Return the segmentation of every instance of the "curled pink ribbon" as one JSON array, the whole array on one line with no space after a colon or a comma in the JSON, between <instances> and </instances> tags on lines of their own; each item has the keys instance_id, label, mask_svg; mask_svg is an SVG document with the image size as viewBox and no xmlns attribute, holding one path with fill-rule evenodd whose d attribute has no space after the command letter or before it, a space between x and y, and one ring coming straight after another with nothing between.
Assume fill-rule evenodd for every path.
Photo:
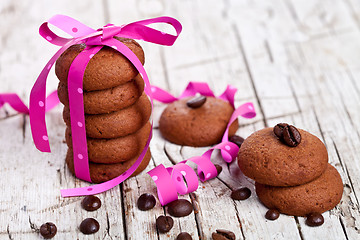
<instances>
[{"instance_id":1,"label":"curled pink ribbon","mask_svg":"<svg viewBox=\"0 0 360 240\"><path fill-rule=\"evenodd\" d=\"M56 15L49 20L41 25L39 31L41 36L51 43L61 47L49 61L41 72L32 89L30 97L30 121L33 139L36 146L40 151L46 152L50 152L50 148L45 120L45 111L44 107L47 77L51 68L60 55L69 47L75 44L85 43L86 47L74 60L69 70L68 80L69 100L72 135L75 175L79 178L91 182L86 139L85 122L83 104L83 86L82 82L85 69L90 59L104 46L108 46L116 50L125 56L135 67L139 72L144 80L145 84L145 93L150 97L152 107L153 103L149 80L145 70L136 55L125 45L112 37L116 36L142 40L158 44L171 46L180 34L182 28L180 23L176 19L168 17L161 17L139 21L121 26L117 26L109 24L97 30L92 29L76 20L67 16L61 15ZM63 189L60 194L64 197L96 194L112 188L127 179L137 168L140 164L149 146L152 133L150 133L146 146L135 163L125 172L121 175L107 182L89 187L70 189ZM170 24L176 30L176 35L171 35L146 26L154 23L163 23ZM69 39L60 37L50 30L48 26L49 23L69 34L73 37Z\"/></svg>"},{"instance_id":2,"label":"curled pink ribbon","mask_svg":"<svg viewBox=\"0 0 360 240\"><path fill-rule=\"evenodd\" d=\"M5 103L7 103L15 110L20 113L27 114L29 114L29 110L27 106L26 105L16 93L0 93L0 108L2 108L3 107ZM46 109L45 107L45 112L47 112L54 108L55 106L59 104L59 100L57 95L57 91L54 91L50 94L49 94L45 101Z\"/></svg>"},{"instance_id":3,"label":"curled pink ribbon","mask_svg":"<svg viewBox=\"0 0 360 240\"><path fill-rule=\"evenodd\" d=\"M211 161L211 155L215 149L220 149L222 157L226 162L231 162L236 158L239 148L236 144L228 141L228 134L230 125L240 116L247 118L252 118L256 116L256 112L252 103L248 102L243 104L234 110L222 138L222 142L214 146L200 156L192 157L177 164L171 167L165 168L162 164L149 171L148 173L154 181L157 187L158 196L159 200L163 206L173 201L178 199L178 193L183 195L197 190L199 184L197 176L193 169L184 163L189 161L194 162L197 166L197 174L202 182L217 177L217 171L215 166ZM198 93L204 96L216 97L206 82L190 82L182 94L177 98L161 88L154 86L151 87L152 94L154 99L164 103L170 103L182 98L192 96ZM228 85L226 89L218 98L222 99L229 102L234 108L234 96L237 90L234 86Z\"/></svg>"}]
</instances>

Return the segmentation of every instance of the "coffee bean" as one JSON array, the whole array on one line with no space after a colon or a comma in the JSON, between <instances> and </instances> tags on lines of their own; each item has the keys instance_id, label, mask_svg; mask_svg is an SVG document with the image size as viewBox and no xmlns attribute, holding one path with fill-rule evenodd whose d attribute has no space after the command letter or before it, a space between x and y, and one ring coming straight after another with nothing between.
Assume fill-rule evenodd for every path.
<instances>
[{"instance_id":1,"label":"coffee bean","mask_svg":"<svg viewBox=\"0 0 360 240\"><path fill-rule=\"evenodd\" d=\"M51 222L47 222L47 223L41 225L40 230L40 234L41 234L43 238L47 239L51 239L52 238L56 235L57 231L57 228L55 224Z\"/></svg>"},{"instance_id":2,"label":"coffee bean","mask_svg":"<svg viewBox=\"0 0 360 240\"><path fill-rule=\"evenodd\" d=\"M191 100L188 100L186 104L187 104L188 107L193 108L198 108L202 106L206 101L206 97L204 96L198 96L200 97L196 97L189 99Z\"/></svg>"},{"instance_id":3,"label":"coffee bean","mask_svg":"<svg viewBox=\"0 0 360 240\"><path fill-rule=\"evenodd\" d=\"M275 220L279 218L280 214L278 210L276 209L270 209L266 212L265 217L266 219L271 220Z\"/></svg>"},{"instance_id":4,"label":"coffee bean","mask_svg":"<svg viewBox=\"0 0 360 240\"><path fill-rule=\"evenodd\" d=\"M280 139L284 138L283 137L283 129L289 124L284 123L280 123L276 125L273 129L274 134Z\"/></svg>"},{"instance_id":5,"label":"coffee bean","mask_svg":"<svg viewBox=\"0 0 360 240\"><path fill-rule=\"evenodd\" d=\"M145 211L152 209L155 205L156 204L156 200L154 196L153 195L148 193L144 193L138 198L137 205L140 210Z\"/></svg>"},{"instance_id":6,"label":"coffee bean","mask_svg":"<svg viewBox=\"0 0 360 240\"><path fill-rule=\"evenodd\" d=\"M219 165L215 164L215 165L218 175L221 173L222 169L223 168Z\"/></svg>"},{"instance_id":7,"label":"coffee bean","mask_svg":"<svg viewBox=\"0 0 360 240\"><path fill-rule=\"evenodd\" d=\"M172 218L169 216L161 216L156 219L156 226L159 232L161 233L165 233L169 231L170 231L173 226L174 222Z\"/></svg>"},{"instance_id":8,"label":"coffee bean","mask_svg":"<svg viewBox=\"0 0 360 240\"><path fill-rule=\"evenodd\" d=\"M231 196L232 199L237 200L244 200L250 197L251 196L251 192L249 188L245 187L241 188L240 188L232 191Z\"/></svg>"},{"instance_id":9,"label":"coffee bean","mask_svg":"<svg viewBox=\"0 0 360 240\"><path fill-rule=\"evenodd\" d=\"M86 235L95 233L99 230L100 226L98 222L98 221L93 218L87 218L83 220L80 225L80 230L83 234L87 234Z\"/></svg>"},{"instance_id":10,"label":"coffee bean","mask_svg":"<svg viewBox=\"0 0 360 240\"><path fill-rule=\"evenodd\" d=\"M242 147L241 146L244 141L244 138L241 137L237 135L232 135L234 136L229 137L229 141L235 143L238 147Z\"/></svg>"},{"instance_id":11,"label":"coffee bean","mask_svg":"<svg viewBox=\"0 0 360 240\"><path fill-rule=\"evenodd\" d=\"M81 203L82 208L88 211L94 211L100 208L101 206L101 201L98 197L91 195L89 195L84 198Z\"/></svg>"},{"instance_id":12,"label":"coffee bean","mask_svg":"<svg viewBox=\"0 0 360 240\"><path fill-rule=\"evenodd\" d=\"M312 227L317 226L319 226L323 224L324 223L324 219L322 215L319 213L312 213L308 215L307 216L306 223L307 225Z\"/></svg>"},{"instance_id":13,"label":"coffee bean","mask_svg":"<svg viewBox=\"0 0 360 240\"><path fill-rule=\"evenodd\" d=\"M291 147L295 147L299 145L301 141L301 137L300 133L297 129L297 128L291 125L287 125L289 126L284 127L283 132L283 140L287 145Z\"/></svg>"},{"instance_id":14,"label":"coffee bean","mask_svg":"<svg viewBox=\"0 0 360 240\"><path fill-rule=\"evenodd\" d=\"M214 232L213 234L212 232L212 239L215 240L228 240L226 237L220 234Z\"/></svg>"},{"instance_id":15,"label":"coffee bean","mask_svg":"<svg viewBox=\"0 0 360 240\"><path fill-rule=\"evenodd\" d=\"M221 229L216 230L216 233L212 233L212 238L215 240L235 240L236 238L236 237L234 233L230 231Z\"/></svg>"},{"instance_id":16,"label":"coffee bean","mask_svg":"<svg viewBox=\"0 0 360 240\"><path fill-rule=\"evenodd\" d=\"M188 200L184 199L179 199L172 202L167 205L169 214L175 217L183 217L188 215L193 211L193 207L191 203Z\"/></svg>"},{"instance_id":17,"label":"coffee bean","mask_svg":"<svg viewBox=\"0 0 360 240\"><path fill-rule=\"evenodd\" d=\"M192 240L192 238L190 234L186 232L182 232L177 236L176 240Z\"/></svg>"}]
</instances>

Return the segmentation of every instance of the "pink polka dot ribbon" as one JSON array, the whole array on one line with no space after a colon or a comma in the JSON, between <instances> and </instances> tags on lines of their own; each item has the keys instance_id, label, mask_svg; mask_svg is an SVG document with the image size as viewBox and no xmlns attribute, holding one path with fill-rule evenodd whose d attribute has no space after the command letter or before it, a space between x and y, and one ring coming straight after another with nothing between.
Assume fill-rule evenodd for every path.
<instances>
[{"instance_id":1,"label":"pink polka dot ribbon","mask_svg":"<svg viewBox=\"0 0 360 240\"><path fill-rule=\"evenodd\" d=\"M26 105L16 93L0 93L0 108L2 108L3 107L5 103L9 104L13 109L20 113L27 114L29 114L29 110L27 106ZM39 101L39 106L42 107L46 106L45 108L45 112L47 112L54 108L59 102L58 96L57 95L57 91L54 91L50 94L49 94L44 103L44 101Z\"/></svg>"},{"instance_id":2,"label":"pink polka dot ribbon","mask_svg":"<svg viewBox=\"0 0 360 240\"><path fill-rule=\"evenodd\" d=\"M222 158L227 162L231 162L236 158L239 148L236 144L228 141L228 134L230 125L240 116L247 118L252 118L256 116L256 112L252 103L248 102L243 104L234 110L222 138L222 142L214 146L200 156L192 157L179 163L174 166L166 168L161 164L148 172L154 181L157 187L158 197L162 205L165 205L177 199L178 199L178 194L186 194L197 190L198 186L198 176L202 182L214 178L218 175L215 165L211 161L212 152L217 149L221 151ZM198 93L204 96L208 96L215 97L214 93L212 92L207 83L201 82L190 82L182 94L177 98L161 88L155 86L151 86L151 89L154 99L164 103L170 103L182 98L196 95ZM229 102L234 108L234 96L237 90L234 86L228 85L226 89L218 98L222 99ZM194 162L197 166L197 176L192 168L185 164L189 161Z\"/></svg>"},{"instance_id":3,"label":"pink polka dot ribbon","mask_svg":"<svg viewBox=\"0 0 360 240\"><path fill-rule=\"evenodd\" d=\"M120 26L116 26L112 24L107 24L102 28L95 30L70 17L62 15L56 15L40 26L39 32L42 37L51 43L61 47L48 62L37 79L32 89L30 97L30 109L29 111L32 134L35 145L40 151L46 152L50 152L50 146L47 140L47 133L44 108L45 104L46 83L48 74L51 68L60 55L69 47L73 45L82 43L86 44L86 48L75 58L70 67L68 77L68 88L70 115L72 133L74 167L76 177L91 182L86 138L85 121L83 105L83 77L86 66L92 57L104 46L109 46L124 55L134 66L138 70L145 82L145 92L150 99L153 107L152 94L148 77L140 61L132 51L122 43L113 38L115 36L142 40L162 45L172 46L179 35L182 29L181 25L176 19L168 17L161 17L139 21ZM151 131L145 147L137 160L128 170L118 177L106 182L88 187L61 190L61 195L64 197L97 194L103 192L116 186L128 178L138 168L148 149L152 134ZM167 34L147 26L154 23L163 23L171 25L176 30L176 35ZM73 38L64 38L57 35L48 28L49 23L69 34Z\"/></svg>"}]
</instances>

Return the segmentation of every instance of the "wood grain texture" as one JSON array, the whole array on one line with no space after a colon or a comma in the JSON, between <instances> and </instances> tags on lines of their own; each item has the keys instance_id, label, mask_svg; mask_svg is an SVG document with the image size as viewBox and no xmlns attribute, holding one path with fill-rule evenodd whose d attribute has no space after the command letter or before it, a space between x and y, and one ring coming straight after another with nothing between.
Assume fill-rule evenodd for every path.
<instances>
[{"instance_id":1,"label":"wood grain texture","mask_svg":"<svg viewBox=\"0 0 360 240\"><path fill-rule=\"evenodd\" d=\"M185 218L174 218L174 228L164 235L156 230L155 221L158 216L168 214L165 207L161 207L159 201L151 211L140 211L136 205L137 198L143 193L148 192L156 195L156 188L147 171L160 164L171 166L187 158L201 154L208 149L178 146L165 141L158 130L158 120L165 105L156 102L153 114L154 126L154 136L151 143L152 159L144 172L109 191L98 195L104 204L97 212L87 212L80 208L81 197L61 199L59 189L89 185L74 178L64 164L66 145L64 141L65 126L61 117L61 106L46 114L52 153L48 154L38 152L32 142L28 117L18 114L7 106L0 110L0 161L2 165L0 186L3 190L0 199L0 239L40 239L38 229L43 222L52 221L59 227L55 239L174 239L182 231L189 232L194 239L211 239L211 233L222 227L234 232L238 239L360 239L360 211L359 207L360 181L360 62L360 3L355 0L253 0L195 0L173 1L158 0L46 1L14 0L0 2L0 92L16 92L24 99L28 99L31 87L44 64L58 48L49 44L38 35L38 25L56 13L69 15L96 29L109 22L119 25L141 19L165 15L177 18L183 25L183 32L173 47L167 47L141 42L146 56L145 67L152 83L179 95L189 81L206 81L218 95L230 84L237 86L236 106L248 101L253 101L258 114L254 119L239 119L240 127L237 134L244 137L266 126L273 126L279 122L287 122L313 133L325 143L329 154L329 161L340 172L344 185L344 194L339 206L324 214L325 224L314 229L305 225L305 218L282 215L278 220L272 222L263 218L267 209L258 201L254 188L254 182L243 175L235 163L226 164L216 152L212 157L213 162L222 166L223 171L217 178L200 184L198 190L191 194L179 197L189 200L196 210ZM94 235L84 236L77 227L85 217L94 217L100 222L100 231ZM250 187L252 195L247 201L235 201L230 198L231 191L242 186ZM53 71L49 78L49 91L56 88L57 81ZM161 31L173 31L165 26L157 26Z\"/></svg>"}]
</instances>

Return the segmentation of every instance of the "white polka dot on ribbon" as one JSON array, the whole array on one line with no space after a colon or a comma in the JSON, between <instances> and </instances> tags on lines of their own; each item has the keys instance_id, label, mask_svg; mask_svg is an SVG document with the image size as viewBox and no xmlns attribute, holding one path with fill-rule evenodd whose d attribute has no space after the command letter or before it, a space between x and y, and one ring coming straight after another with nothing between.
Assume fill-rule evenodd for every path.
<instances>
[{"instance_id":1,"label":"white polka dot on ribbon","mask_svg":"<svg viewBox=\"0 0 360 240\"><path fill-rule=\"evenodd\" d=\"M156 181L158 180L158 176L154 175L156 176L152 176L152 178L155 182Z\"/></svg>"},{"instance_id":2,"label":"white polka dot on ribbon","mask_svg":"<svg viewBox=\"0 0 360 240\"><path fill-rule=\"evenodd\" d=\"M226 145L225 148L226 150L230 150L232 148L228 145Z\"/></svg>"},{"instance_id":3,"label":"white polka dot on ribbon","mask_svg":"<svg viewBox=\"0 0 360 240\"><path fill-rule=\"evenodd\" d=\"M49 41L52 41L52 37L48 36L45 38Z\"/></svg>"},{"instance_id":4,"label":"white polka dot on ribbon","mask_svg":"<svg viewBox=\"0 0 360 240\"><path fill-rule=\"evenodd\" d=\"M77 89L78 93L82 94L83 92L84 91L80 88Z\"/></svg>"},{"instance_id":5,"label":"white polka dot on ribbon","mask_svg":"<svg viewBox=\"0 0 360 240\"><path fill-rule=\"evenodd\" d=\"M83 159L83 155L82 154L78 154L78 158L81 159Z\"/></svg>"},{"instance_id":6,"label":"white polka dot on ribbon","mask_svg":"<svg viewBox=\"0 0 360 240\"><path fill-rule=\"evenodd\" d=\"M40 107L44 107L44 102L43 101L39 101L39 103L38 103Z\"/></svg>"}]
</instances>

